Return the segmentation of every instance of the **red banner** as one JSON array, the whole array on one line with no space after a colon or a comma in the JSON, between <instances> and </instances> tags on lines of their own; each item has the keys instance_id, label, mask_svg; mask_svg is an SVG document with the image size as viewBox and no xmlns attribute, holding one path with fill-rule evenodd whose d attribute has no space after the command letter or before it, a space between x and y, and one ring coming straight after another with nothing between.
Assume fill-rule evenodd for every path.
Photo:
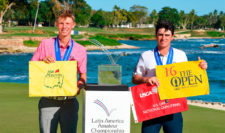
<instances>
[{"instance_id":1,"label":"red banner","mask_svg":"<svg viewBox=\"0 0 225 133\"><path fill-rule=\"evenodd\" d=\"M131 86L132 99L133 105L132 103L132 108L135 121L136 122L141 122L147 120L153 119L158 117L176 113L186 111L188 110L188 107L186 98L181 98L165 100L160 100L158 92L158 88L155 85L151 86L146 84L142 84L132 87Z\"/></svg>"}]
</instances>

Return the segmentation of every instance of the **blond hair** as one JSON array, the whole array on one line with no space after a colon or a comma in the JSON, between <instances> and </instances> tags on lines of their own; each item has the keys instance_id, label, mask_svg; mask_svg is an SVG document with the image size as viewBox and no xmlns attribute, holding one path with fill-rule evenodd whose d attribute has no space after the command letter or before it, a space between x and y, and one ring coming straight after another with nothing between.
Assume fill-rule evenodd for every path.
<instances>
[{"instance_id":1,"label":"blond hair","mask_svg":"<svg viewBox=\"0 0 225 133\"><path fill-rule=\"evenodd\" d=\"M73 11L67 10L62 10L58 13L57 17L56 21L57 20L60 18L65 18L69 17L72 18L72 19L75 23L75 17L72 12Z\"/></svg>"}]
</instances>

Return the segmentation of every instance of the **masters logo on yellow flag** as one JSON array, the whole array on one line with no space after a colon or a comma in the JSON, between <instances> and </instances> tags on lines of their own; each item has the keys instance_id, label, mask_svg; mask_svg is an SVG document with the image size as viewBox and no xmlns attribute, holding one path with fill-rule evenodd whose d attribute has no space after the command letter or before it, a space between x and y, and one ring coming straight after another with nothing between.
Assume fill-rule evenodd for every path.
<instances>
[{"instance_id":1,"label":"masters logo on yellow flag","mask_svg":"<svg viewBox=\"0 0 225 133\"><path fill-rule=\"evenodd\" d=\"M57 61L53 63L48 64L43 62L44 61L30 61L29 64L29 95L30 97L37 96L75 96L77 93L77 62L75 61Z\"/></svg>"},{"instance_id":2,"label":"masters logo on yellow flag","mask_svg":"<svg viewBox=\"0 0 225 133\"><path fill-rule=\"evenodd\" d=\"M158 89L160 98L161 100L179 98L192 96L203 95L209 94L209 86L207 74L206 70L201 69L199 66L200 61L191 61L187 62L177 63L166 65L157 66L156 69L156 75L160 83L160 85Z\"/></svg>"}]
</instances>

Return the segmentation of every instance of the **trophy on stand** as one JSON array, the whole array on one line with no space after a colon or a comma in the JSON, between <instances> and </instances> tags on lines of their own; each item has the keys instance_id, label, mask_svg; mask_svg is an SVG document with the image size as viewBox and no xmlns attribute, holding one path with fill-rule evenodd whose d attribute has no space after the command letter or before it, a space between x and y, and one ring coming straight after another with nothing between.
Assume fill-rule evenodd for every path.
<instances>
[{"instance_id":1,"label":"trophy on stand","mask_svg":"<svg viewBox=\"0 0 225 133\"><path fill-rule=\"evenodd\" d=\"M98 84L87 84L87 86L84 95L85 100L84 101L84 106L83 133L98 132L106 131L109 132L113 132L130 133L130 93L127 85L121 85L121 66L116 63L117 61L123 53L120 54L114 58L110 52L105 48L103 44L96 40L89 40L94 44L103 50L107 55L111 63L112 64L103 64L98 66Z\"/></svg>"},{"instance_id":2,"label":"trophy on stand","mask_svg":"<svg viewBox=\"0 0 225 133\"><path fill-rule=\"evenodd\" d=\"M89 41L91 42L103 50L107 55L111 63L112 64L103 64L98 66L98 84L101 85L121 85L121 66L117 64L116 63L120 57L121 57L122 53L117 56L114 58L113 59L112 55L109 50L105 48L105 46L98 41L93 39Z\"/></svg>"}]
</instances>

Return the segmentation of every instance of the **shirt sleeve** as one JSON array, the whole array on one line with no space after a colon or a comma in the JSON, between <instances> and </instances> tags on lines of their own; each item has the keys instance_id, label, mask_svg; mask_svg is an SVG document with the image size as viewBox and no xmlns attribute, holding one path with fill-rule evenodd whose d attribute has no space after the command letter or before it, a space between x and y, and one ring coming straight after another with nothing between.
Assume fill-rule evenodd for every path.
<instances>
[{"instance_id":1,"label":"shirt sleeve","mask_svg":"<svg viewBox=\"0 0 225 133\"><path fill-rule=\"evenodd\" d=\"M139 75L144 76L146 72L144 71L146 71L145 66L144 60L142 55L141 55L135 69L133 73L135 75Z\"/></svg>"},{"instance_id":2,"label":"shirt sleeve","mask_svg":"<svg viewBox=\"0 0 225 133\"><path fill-rule=\"evenodd\" d=\"M41 61L43 58L42 52L44 48L43 49L44 43L43 41L42 41L36 50L31 60L32 61Z\"/></svg>"},{"instance_id":3,"label":"shirt sleeve","mask_svg":"<svg viewBox=\"0 0 225 133\"><path fill-rule=\"evenodd\" d=\"M81 58L78 63L78 72L81 73L86 73L87 71L87 54L86 49L82 52L81 57Z\"/></svg>"},{"instance_id":4,"label":"shirt sleeve","mask_svg":"<svg viewBox=\"0 0 225 133\"><path fill-rule=\"evenodd\" d=\"M188 59L185 53L184 56L185 61L188 61Z\"/></svg>"},{"instance_id":5,"label":"shirt sleeve","mask_svg":"<svg viewBox=\"0 0 225 133\"><path fill-rule=\"evenodd\" d=\"M185 52L180 50L174 49L175 53L174 54L174 59L176 63L180 62L184 62L188 61L188 59ZM176 51L175 52L175 50L176 50Z\"/></svg>"},{"instance_id":6,"label":"shirt sleeve","mask_svg":"<svg viewBox=\"0 0 225 133\"><path fill-rule=\"evenodd\" d=\"M181 51L183 52L182 56L180 55L182 60L179 62L184 62L188 61L188 59L185 52Z\"/></svg>"}]
</instances>

